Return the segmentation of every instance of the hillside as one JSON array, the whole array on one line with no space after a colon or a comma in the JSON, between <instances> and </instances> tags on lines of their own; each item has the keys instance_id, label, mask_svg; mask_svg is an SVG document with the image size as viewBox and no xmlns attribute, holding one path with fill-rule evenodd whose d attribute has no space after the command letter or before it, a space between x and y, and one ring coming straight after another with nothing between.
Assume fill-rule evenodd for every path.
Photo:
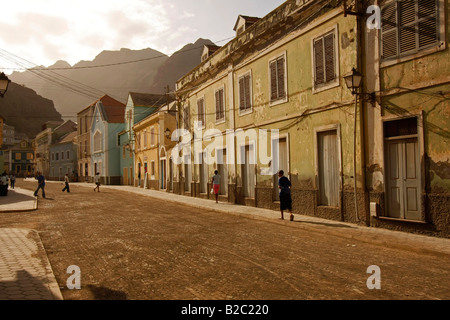
<instances>
[{"instance_id":1,"label":"hillside","mask_svg":"<svg viewBox=\"0 0 450 320\"><path fill-rule=\"evenodd\" d=\"M5 119L5 123L15 127L16 132L24 133L30 138L34 138L36 134L42 131L42 125L48 121L56 121L61 120L61 116L56 110L52 101L44 98L36 94L34 90L20 86L13 82L11 82L7 92L3 99L0 98L0 115Z\"/></svg>"},{"instance_id":2,"label":"hillside","mask_svg":"<svg viewBox=\"0 0 450 320\"><path fill-rule=\"evenodd\" d=\"M72 67L66 62L60 61L42 71L31 70L24 72L15 72L8 77L15 82L34 89L41 95L53 101L57 110L62 114L64 118L76 121L76 116L78 112L105 94L107 94L120 101L125 102L129 91L142 91L150 86L158 69L168 57L161 53L152 49L136 50L122 49L118 51L103 51L92 61L81 61ZM140 60L139 62L131 63L126 62ZM99 67L105 65L110 66Z\"/></svg>"},{"instance_id":3,"label":"hillside","mask_svg":"<svg viewBox=\"0 0 450 320\"><path fill-rule=\"evenodd\" d=\"M64 119L76 121L76 116L78 112L100 97L106 94L120 101L125 103L129 92L136 92L162 94L168 85L172 91L176 81L199 64L201 60L201 54L204 44L212 44L211 40L199 39L195 43L187 45L169 57L158 51L151 49L136 50L124 49L117 51L103 51L92 61L81 61L72 67L66 61L59 61L42 71L31 70L23 72L15 72L8 77L13 81L34 89L37 93L53 101L56 109L61 113Z\"/></svg>"}]
</instances>

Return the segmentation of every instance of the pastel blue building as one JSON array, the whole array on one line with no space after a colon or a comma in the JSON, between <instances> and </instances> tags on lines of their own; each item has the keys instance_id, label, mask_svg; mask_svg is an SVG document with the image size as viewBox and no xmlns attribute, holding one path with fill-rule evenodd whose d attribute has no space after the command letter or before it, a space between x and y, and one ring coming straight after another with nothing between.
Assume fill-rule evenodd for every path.
<instances>
[{"instance_id":1,"label":"pastel blue building","mask_svg":"<svg viewBox=\"0 0 450 320\"><path fill-rule=\"evenodd\" d=\"M133 126L156 111L161 106L167 103L167 96L165 95L130 92L128 97L124 115L125 121L124 129L118 135L119 144L121 149L120 160L121 184L126 185L139 185L139 177L135 175L134 169L135 155L135 135L133 130Z\"/></svg>"},{"instance_id":2,"label":"pastel blue building","mask_svg":"<svg viewBox=\"0 0 450 320\"><path fill-rule=\"evenodd\" d=\"M96 103L94 110L92 122L90 130L91 162L91 176L95 176L97 171L100 176L102 184L113 185L119 185L121 182L121 174L120 163L121 155L118 136L119 133L124 130L125 122L124 124L125 104L107 96L105 96Z\"/></svg>"}]
</instances>

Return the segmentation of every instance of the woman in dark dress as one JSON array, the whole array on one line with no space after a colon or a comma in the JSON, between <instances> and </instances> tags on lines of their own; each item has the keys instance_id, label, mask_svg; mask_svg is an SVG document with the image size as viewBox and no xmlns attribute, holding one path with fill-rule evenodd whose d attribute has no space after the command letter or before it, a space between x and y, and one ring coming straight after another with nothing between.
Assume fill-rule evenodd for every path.
<instances>
[{"instance_id":1,"label":"woman in dark dress","mask_svg":"<svg viewBox=\"0 0 450 320\"><path fill-rule=\"evenodd\" d=\"M294 221L294 216L292 213L292 202L290 189L291 185L291 183L288 178L284 176L284 171L280 170L278 175L279 177L279 181L278 183L280 191L279 193L280 199L280 203L281 219L284 220L284 210L288 210L290 214L290 221Z\"/></svg>"}]
</instances>

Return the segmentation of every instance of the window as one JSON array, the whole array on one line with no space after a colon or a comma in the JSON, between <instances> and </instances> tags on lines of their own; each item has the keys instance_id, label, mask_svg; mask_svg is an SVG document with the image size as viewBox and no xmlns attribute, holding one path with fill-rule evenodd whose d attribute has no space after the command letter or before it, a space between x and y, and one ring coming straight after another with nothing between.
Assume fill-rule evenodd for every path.
<instances>
[{"instance_id":1,"label":"window","mask_svg":"<svg viewBox=\"0 0 450 320\"><path fill-rule=\"evenodd\" d=\"M62 150L61 155L61 160L64 160L64 153Z\"/></svg>"},{"instance_id":2,"label":"window","mask_svg":"<svg viewBox=\"0 0 450 320\"><path fill-rule=\"evenodd\" d=\"M144 136L144 140L143 138L144 147L142 148L146 149L148 146L148 135L147 130L144 130L143 134Z\"/></svg>"},{"instance_id":3,"label":"window","mask_svg":"<svg viewBox=\"0 0 450 320\"><path fill-rule=\"evenodd\" d=\"M281 100L285 101L287 97L286 86L286 61L285 54L269 62L270 76L270 102L276 102Z\"/></svg>"},{"instance_id":4,"label":"window","mask_svg":"<svg viewBox=\"0 0 450 320\"><path fill-rule=\"evenodd\" d=\"M199 128L204 128L206 123L206 117L205 102L204 98L202 98L198 100L197 99L198 115Z\"/></svg>"},{"instance_id":5,"label":"window","mask_svg":"<svg viewBox=\"0 0 450 320\"><path fill-rule=\"evenodd\" d=\"M150 130L150 140L151 146L154 146L155 144L155 129L153 126Z\"/></svg>"},{"instance_id":6,"label":"window","mask_svg":"<svg viewBox=\"0 0 450 320\"><path fill-rule=\"evenodd\" d=\"M69 161L70 157L70 153L69 149L66 153L67 158Z\"/></svg>"},{"instance_id":7,"label":"window","mask_svg":"<svg viewBox=\"0 0 450 320\"><path fill-rule=\"evenodd\" d=\"M313 40L314 80L314 88L316 89L324 87L328 87L329 84L334 84L338 82L337 58L336 43L336 36L337 32L335 28L330 32Z\"/></svg>"},{"instance_id":8,"label":"window","mask_svg":"<svg viewBox=\"0 0 450 320\"><path fill-rule=\"evenodd\" d=\"M150 171L152 181L154 178L155 180L155 161L151 161L151 166Z\"/></svg>"},{"instance_id":9,"label":"window","mask_svg":"<svg viewBox=\"0 0 450 320\"><path fill-rule=\"evenodd\" d=\"M51 155L51 160L54 161L55 159L55 155L53 152Z\"/></svg>"},{"instance_id":10,"label":"window","mask_svg":"<svg viewBox=\"0 0 450 320\"><path fill-rule=\"evenodd\" d=\"M215 92L215 96L216 114L216 122L221 122L225 121L225 110L224 91L224 87L222 87Z\"/></svg>"},{"instance_id":11,"label":"window","mask_svg":"<svg viewBox=\"0 0 450 320\"><path fill-rule=\"evenodd\" d=\"M101 152L102 147L101 138L101 133L97 131L94 135L94 152Z\"/></svg>"},{"instance_id":12,"label":"window","mask_svg":"<svg viewBox=\"0 0 450 320\"><path fill-rule=\"evenodd\" d=\"M398 58L435 46L439 45L439 17L438 12L439 0L409 0L399 1L397 0L382 8L382 47L381 52L383 60L394 58Z\"/></svg>"},{"instance_id":13,"label":"window","mask_svg":"<svg viewBox=\"0 0 450 320\"><path fill-rule=\"evenodd\" d=\"M27 153L27 160L33 160L34 158L33 153Z\"/></svg>"},{"instance_id":14,"label":"window","mask_svg":"<svg viewBox=\"0 0 450 320\"><path fill-rule=\"evenodd\" d=\"M190 117L189 106L185 106L184 109L183 115L184 125L184 129L186 130L190 130Z\"/></svg>"},{"instance_id":15,"label":"window","mask_svg":"<svg viewBox=\"0 0 450 320\"><path fill-rule=\"evenodd\" d=\"M16 153L15 155L15 159L17 160L21 160L21 154L20 153Z\"/></svg>"},{"instance_id":16,"label":"window","mask_svg":"<svg viewBox=\"0 0 450 320\"><path fill-rule=\"evenodd\" d=\"M252 108L252 94L251 87L252 89L251 82L251 74L250 72L238 78L239 86L239 109L240 113L244 113L251 112Z\"/></svg>"}]
</instances>

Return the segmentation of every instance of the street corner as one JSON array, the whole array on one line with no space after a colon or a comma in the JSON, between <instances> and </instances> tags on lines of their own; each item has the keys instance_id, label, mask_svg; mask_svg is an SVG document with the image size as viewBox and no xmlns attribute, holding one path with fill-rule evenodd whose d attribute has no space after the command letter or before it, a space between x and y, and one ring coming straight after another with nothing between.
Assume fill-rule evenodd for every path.
<instances>
[{"instance_id":1,"label":"street corner","mask_svg":"<svg viewBox=\"0 0 450 320\"><path fill-rule=\"evenodd\" d=\"M14 189L9 189L7 196L1 197L0 202L0 213L19 212L36 210L38 207L37 199L34 195L33 191L21 188L16 188Z\"/></svg>"}]
</instances>

